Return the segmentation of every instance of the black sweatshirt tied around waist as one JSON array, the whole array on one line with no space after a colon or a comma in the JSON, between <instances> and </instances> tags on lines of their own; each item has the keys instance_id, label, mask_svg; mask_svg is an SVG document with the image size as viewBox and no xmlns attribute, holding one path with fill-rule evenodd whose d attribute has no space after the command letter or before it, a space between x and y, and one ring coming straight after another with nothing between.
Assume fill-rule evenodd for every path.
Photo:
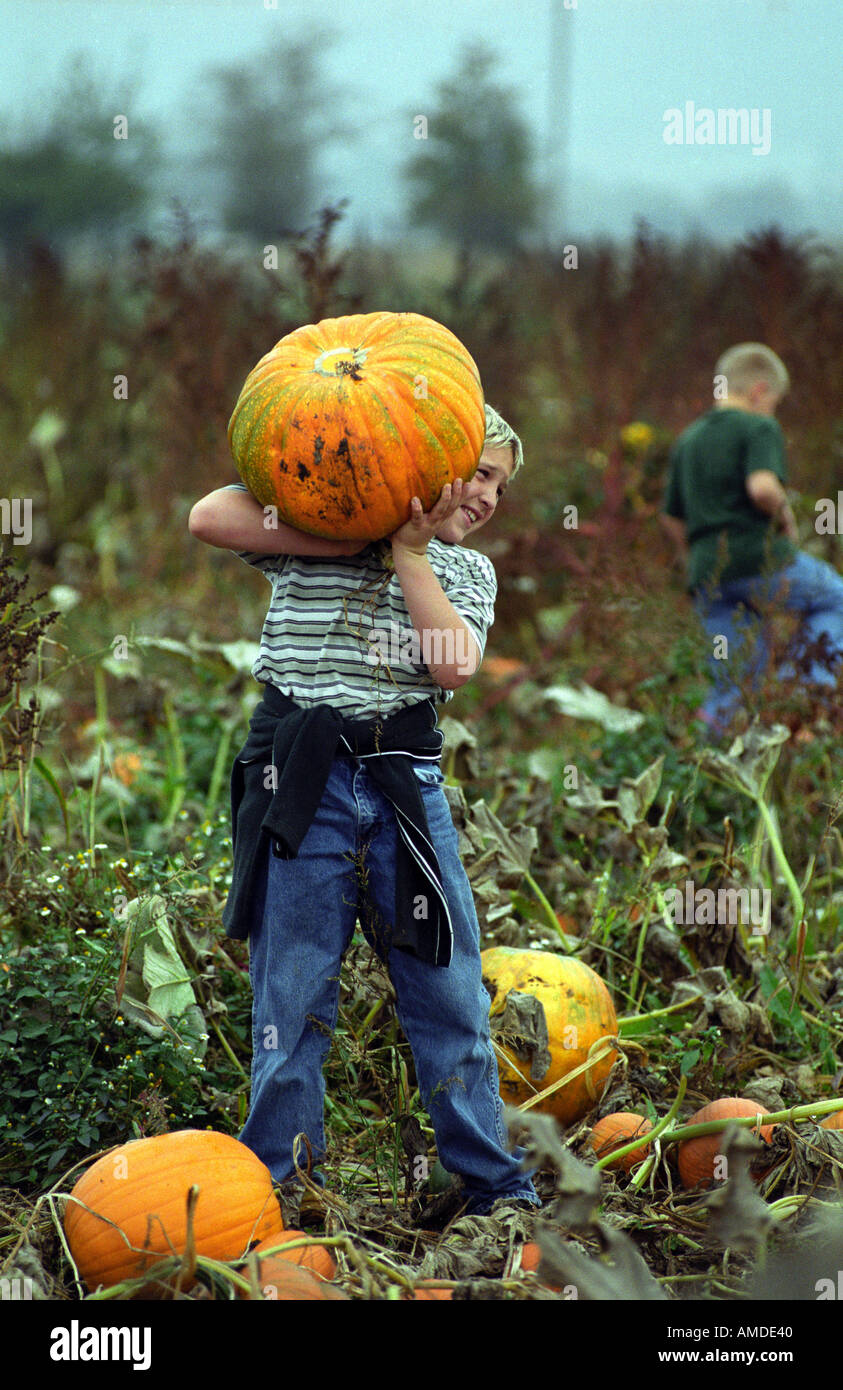
<instances>
[{"instance_id":1,"label":"black sweatshirt tied around waist","mask_svg":"<svg viewBox=\"0 0 843 1390\"><path fill-rule=\"evenodd\" d=\"M446 967L451 960L453 929L418 782L408 758L415 757L438 763L443 741L430 700L408 705L385 719L349 720L331 706L301 707L272 684L265 684L263 698L251 716L249 737L234 762L231 780L233 877L222 919L228 936L244 940L248 935L263 833L271 837L275 855L293 860L318 810L335 756L364 758L370 777L395 808L400 835L397 856L395 919L390 937L392 945L430 963ZM428 909L420 918L414 911L421 897Z\"/></svg>"}]
</instances>

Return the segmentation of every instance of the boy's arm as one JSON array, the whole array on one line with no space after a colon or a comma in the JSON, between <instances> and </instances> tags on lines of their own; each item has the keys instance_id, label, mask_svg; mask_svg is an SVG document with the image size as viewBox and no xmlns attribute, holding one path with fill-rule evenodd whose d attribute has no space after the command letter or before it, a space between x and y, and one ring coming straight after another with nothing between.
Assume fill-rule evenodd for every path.
<instances>
[{"instance_id":1,"label":"boy's arm","mask_svg":"<svg viewBox=\"0 0 843 1390\"><path fill-rule=\"evenodd\" d=\"M267 512L248 491L223 487L205 496L194 505L189 515L188 526L192 535L210 545L234 551L273 555L332 556L354 555L364 548L368 542L332 540L311 536L281 522L272 511Z\"/></svg>"},{"instance_id":2,"label":"boy's arm","mask_svg":"<svg viewBox=\"0 0 843 1390\"><path fill-rule=\"evenodd\" d=\"M760 469L749 473L746 478L745 485L747 493L754 506L772 518L791 541L798 542L798 527L784 488L775 473L766 469Z\"/></svg>"},{"instance_id":3,"label":"boy's arm","mask_svg":"<svg viewBox=\"0 0 843 1390\"><path fill-rule=\"evenodd\" d=\"M412 519L391 537L394 566L413 625L424 650L424 634L438 633L438 647L448 659L439 663L426 662L431 676L443 689L452 690L464 685L475 673L480 664L481 652L474 635L445 594L427 556L427 546L437 530L460 505L462 482L458 478L453 487L447 484L430 514L423 514L420 503L414 498Z\"/></svg>"}]
</instances>

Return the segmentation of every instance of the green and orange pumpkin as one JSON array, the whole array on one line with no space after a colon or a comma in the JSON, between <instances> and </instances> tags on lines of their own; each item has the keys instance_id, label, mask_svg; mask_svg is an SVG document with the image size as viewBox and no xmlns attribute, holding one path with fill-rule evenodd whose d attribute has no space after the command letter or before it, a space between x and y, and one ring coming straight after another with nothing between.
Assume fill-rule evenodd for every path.
<instances>
[{"instance_id":1,"label":"green and orange pumpkin","mask_svg":"<svg viewBox=\"0 0 843 1390\"><path fill-rule=\"evenodd\" d=\"M279 520L311 535L342 540L375 541L389 536L410 518L412 496L419 496L425 511L430 510L446 483L473 477L485 440L484 400L477 366L461 342L446 327L420 314L377 312L330 319L298 328L279 341L248 374L227 428L231 450L242 479L260 505L276 507Z\"/></svg>"},{"instance_id":2,"label":"green and orange pumpkin","mask_svg":"<svg viewBox=\"0 0 843 1390\"><path fill-rule=\"evenodd\" d=\"M500 946L485 950L481 955L483 979L491 997L490 1020L496 1047L501 1098L515 1107L584 1066L584 1070L538 1104L538 1109L555 1116L562 1125L571 1125L584 1117L599 1100L618 1052L603 1040L617 1035L617 1019L613 1003L605 983L589 966L574 958L545 951ZM532 995L542 1008L547 1029L547 1057L527 1048L514 1033L508 1033L504 1017L510 993Z\"/></svg>"}]
</instances>

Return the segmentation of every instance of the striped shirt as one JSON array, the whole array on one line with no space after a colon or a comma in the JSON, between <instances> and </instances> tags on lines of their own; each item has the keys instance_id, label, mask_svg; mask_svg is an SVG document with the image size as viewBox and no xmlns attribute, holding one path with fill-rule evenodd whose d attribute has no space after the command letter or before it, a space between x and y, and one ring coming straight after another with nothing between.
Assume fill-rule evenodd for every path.
<instances>
[{"instance_id":1,"label":"striped shirt","mask_svg":"<svg viewBox=\"0 0 843 1390\"><path fill-rule=\"evenodd\" d=\"M347 716L361 719L394 713L399 708L427 698L441 704L453 697L432 679L425 658L438 662L464 659L459 646L450 652L448 633L415 635L398 577L382 563L382 542L351 556L319 557L234 552L246 563L262 571L272 586L272 595L252 673L257 682L273 684L304 708L326 703ZM482 658L488 629L493 623L497 583L492 563L484 554L433 538L427 548L427 558L448 599L474 636ZM248 492L242 483L229 486Z\"/></svg>"}]
</instances>

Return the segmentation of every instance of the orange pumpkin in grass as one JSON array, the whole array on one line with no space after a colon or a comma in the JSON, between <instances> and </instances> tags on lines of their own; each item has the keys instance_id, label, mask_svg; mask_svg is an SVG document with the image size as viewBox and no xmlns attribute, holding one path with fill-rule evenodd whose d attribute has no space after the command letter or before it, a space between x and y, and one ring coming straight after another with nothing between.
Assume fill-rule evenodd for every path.
<instances>
[{"instance_id":1,"label":"orange pumpkin in grass","mask_svg":"<svg viewBox=\"0 0 843 1390\"><path fill-rule=\"evenodd\" d=\"M306 1233L300 1230L288 1229L264 1239L252 1252L257 1255L259 1263L259 1283L272 1279L279 1263L291 1263L308 1269L318 1277L328 1281L333 1279L337 1271L336 1263L329 1247L322 1245L302 1245L288 1251L273 1248L288 1242L305 1238Z\"/></svg>"},{"instance_id":2,"label":"orange pumpkin in grass","mask_svg":"<svg viewBox=\"0 0 843 1390\"><path fill-rule=\"evenodd\" d=\"M839 1110L826 1115L821 1122L820 1127L831 1130L843 1130L843 1110Z\"/></svg>"},{"instance_id":3,"label":"orange pumpkin in grass","mask_svg":"<svg viewBox=\"0 0 843 1390\"><path fill-rule=\"evenodd\" d=\"M405 1301L451 1301L453 1297L453 1292L452 1288L430 1287L421 1283L416 1285L412 1293L408 1292L404 1295Z\"/></svg>"},{"instance_id":4,"label":"orange pumpkin in grass","mask_svg":"<svg viewBox=\"0 0 843 1390\"><path fill-rule=\"evenodd\" d=\"M483 395L477 366L460 341L443 325L416 313L379 312L328 319L298 328L279 341L249 372L227 427L230 447L241 477L259 503L276 507L281 521L315 536L373 542L389 535L410 519L412 497L417 495L428 512L448 482L470 479L476 471L486 433Z\"/></svg>"},{"instance_id":5,"label":"orange pumpkin in grass","mask_svg":"<svg viewBox=\"0 0 843 1390\"><path fill-rule=\"evenodd\" d=\"M646 1156L651 1143L642 1138L654 1127L649 1119L634 1112L614 1112L601 1118L591 1130L590 1143L598 1160L638 1138L643 1140L639 1148L617 1158L606 1164L608 1169L621 1169L628 1172Z\"/></svg>"},{"instance_id":6,"label":"orange pumpkin in grass","mask_svg":"<svg viewBox=\"0 0 843 1390\"><path fill-rule=\"evenodd\" d=\"M598 1053L602 1039L617 1034L617 1017L606 983L588 966L574 958L545 951L500 947L486 949L481 956L484 982L491 997L490 1017L496 1045L501 1097L506 1103L517 1106L587 1062L592 1049ZM593 1060L587 1069L536 1107L555 1116L562 1125L571 1125L583 1117L598 1101L618 1053L608 1046L604 1057ZM511 992L532 995L542 1006L547 1026L549 1061L547 1065L499 1027Z\"/></svg>"},{"instance_id":7,"label":"orange pumpkin in grass","mask_svg":"<svg viewBox=\"0 0 843 1390\"><path fill-rule=\"evenodd\" d=\"M542 1258L541 1248L536 1241L528 1241L523 1244L520 1253L520 1272L533 1276L546 1288L557 1293L562 1292L562 1286L550 1283L539 1279L539 1270Z\"/></svg>"},{"instance_id":8,"label":"orange pumpkin in grass","mask_svg":"<svg viewBox=\"0 0 843 1390\"><path fill-rule=\"evenodd\" d=\"M540 1247L537 1242L529 1241L522 1244L520 1255L520 1266L521 1270L527 1273L537 1273L540 1265L542 1256Z\"/></svg>"},{"instance_id":9,"label":"orange pumpkin in grass","mask_svg":"<svg viewBox=\"0 0 843 1390\"><path fill-rule=\"evenodd\" d=\"M687 1189L713 1181L715 1176L714 1168L717 1157L722 1154L723 1130L709 1134L681 1141L678 1147L678 1167L683 1186ZM706 1105L683 1123L688 1125L709 1123L718 1120L727 1121L735 1118L770 1114L768 1110L758 1102L740 1097L730 1097L716 1100ZM759 1133L765 1143L769 1143L775 1125L761 1126ZM752 1174L759 1181L763 1173Z\"/></svg>"},{"instance_id":10,"label":"orange pumpkin in grass","mask_svg":"<svg viewBox=\"0 0 843 1390\"><path fill-rule=\"evenodd\" d=\"M290 1260L278 1260L272 1269L270 1277L263 1273L259 1279L262 1301L351 1301L346 1293L328 1281L320 1278L307 1268L297 1265ZM241 1295L243 1299L251 1301L251 1293L246 1292ZM262 1263L266 1265L271 1262L267 1260Z\"/></svg>"},{"instance_id":11,"label":"orange pumpkin in grass","mask_svg":"<svg viewBox=\"0 0 843 1390\"><path fill-rule=\"evenodd\" d=\"M201 1130L185 1130L133 1141L109 1151L86 1171L73 1188L65 1210L64 1227L70 1252L82 1278L90 1291L139 1276L160 1259L185 1253L187 1237L187 1196L194 1184L199 1190L192 1219L196 1254L228 1262L243 1255L254 1240L283 1232L283 1221L269 1170L251 1150L230 1135Z\"/></svg>"}]
</instances>

